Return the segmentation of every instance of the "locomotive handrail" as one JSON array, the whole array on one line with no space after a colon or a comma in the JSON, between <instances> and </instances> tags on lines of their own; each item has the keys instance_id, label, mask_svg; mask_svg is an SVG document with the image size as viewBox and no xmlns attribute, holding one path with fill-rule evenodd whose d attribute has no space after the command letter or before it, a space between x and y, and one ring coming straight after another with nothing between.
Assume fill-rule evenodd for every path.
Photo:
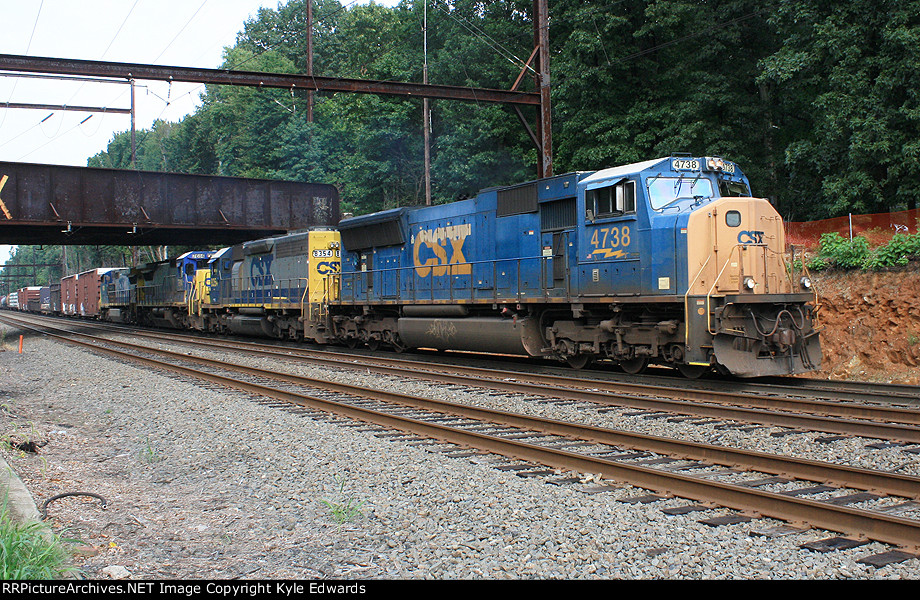
<instances>
[{"instance_id":1,"label":"locomotive handrail","mask_svg":"<svg viewBox=\"0 0 920 600\"><path fill-rule=\"evenodd\" d=\"M438 266L446 269L447 281L447 285L436 286L435 276L428 275L428 286L412 285L405 291L412 294L404 296L401 284L403 279L402 274L418 269L415 265L331 274L327 278L339 283L338 287L341 292L338 302L357 302L359 279L373 273L393 273L395 281L394 299L418 301L427 300L432 302L462 300L514 300L519 301L529 298L538 298L547 299L551 297L547 285L545 265L551 257L541 256L532 256L446 264ZM500 263L512 263L516 280L515 293L506 297L499 297L498 275L497 271ZM492 266L492 275L490 285L481 289L492 289L487 298L478 298L476 293L474 273L475 266ZM535 261L538 265L539 285L528 289L534 292L530 294L523 288L524 264L528 261ZM470 278L469 287L455 285L454 277L466 276ZM470 273L455 274L457 267L470 267ZM439 290L445 292L448 296L442 299L436 298L435 292ZM462 289L469 293L467 297L458 297L457 292ZM566 295L570 288L570 281L566 278L565 283ZM408 282L414 282L415 278L409 277Z\"/></svg>"},{"instance_id":2,"label":"locomotive handrail","mask_svg":"<svg viewBox=\"0 0 920 600\"><path fill-rule=\"evenodd\" d=\"M299 282L306 281L308 285L304 285L303 290L303 294L301 295L300 306L300 310L301 318L304 318L306 311L305 312L306 300L307 295L309 292L309 278L298 278L297 281ZM312 319L312 314L310 316ZM311 310L312 312L312 305Z\"/></svg>"},{"instance_id":3,"label":"locomotive handrail","mask_svg":"<svg viewBox=\"0 0 920 600\"><path fill-rule=\"evenodd\" d=\"M696 283L706 268L713 255L714 254L710 253L695 277L688 283L687 291L684 296L685 310L685 345L689 346L690 340L690 323L691 325L689 302L689 296L694 284Z\"/></svg>"},{"instance_id":4,"label":"locomotive handrail","mask_svg":"<svg viewBox=\"0 0 920 600\"><path fill-rule=\"evenodd\" d=\"M706 296L707 330L709 334L715 336L716 332L712 330L711 321L712 316L710 308L711 297L714 290L721 278L725 270L730 263L730 260L735 250L739 248L739 264L743 265L740 255L740 248L743 246L759 246L752 244L735 244L731 249L723 265ZM741 284L739 279L739 281L739 287Z\"/></svg>"}]
</instances>

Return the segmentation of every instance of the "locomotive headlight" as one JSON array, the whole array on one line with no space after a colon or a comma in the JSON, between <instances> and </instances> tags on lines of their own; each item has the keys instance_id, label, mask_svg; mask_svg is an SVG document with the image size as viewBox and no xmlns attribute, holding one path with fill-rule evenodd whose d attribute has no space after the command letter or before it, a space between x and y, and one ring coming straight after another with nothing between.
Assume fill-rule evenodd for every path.
<instances>
[{"instance_id":1,"label":"locomotive headlight","mask_svg":"<svg viewBox=\"0 0 920 600\"><path fill-rule=\"evenodd\" d=\"M724 167L724 163L723 159L716 157L706 157L706 164L708 169L714 171L721 171Z\"/></svg>"},{"instance_id":2,"label":"locomotive headlight","mask_svg":"<svg viewBox=\"0 0 920 600\"><path fill-rule=\"evenodd\" d=\"M800 283L803 288L807 290L811 289L812 285L812 283L809 277L805 276L804 276L800 278Z\"/></svg>"},{"instance_id":3,"label":"locomotive headlight","mask_svg":"<svg viewBox=\"0 0 920 600\"><path fill-rule=\"evenodd\" d=\"M743 281L743 284L746 289L753 291L756 286L756 284L755 280L751 277L745 277Z\"/></svg>"}]
</instances>

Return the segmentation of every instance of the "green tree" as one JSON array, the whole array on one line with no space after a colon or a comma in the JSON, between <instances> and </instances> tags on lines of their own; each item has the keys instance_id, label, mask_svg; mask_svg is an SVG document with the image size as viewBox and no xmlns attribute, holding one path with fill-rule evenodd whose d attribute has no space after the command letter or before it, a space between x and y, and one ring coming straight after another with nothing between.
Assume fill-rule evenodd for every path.
<instances>
[{"instance_id":1,"label":"green tree","mask_svg":"<svg viewBox=\"0 0 920 600\"><path fill-rule=\"evenodd\" d=\"M778 122L785 145L785 168L787 172L787 201L802 207L791 214L798 219L816 219L853 213L868 213L916 207L920 182L920 2L856 0L844 3L826 3L813 0L796 0L777 4L769 20L783 43L777 51L764 59L760 80L774 89L781 117Z\"/></svg>"}]
</instances>

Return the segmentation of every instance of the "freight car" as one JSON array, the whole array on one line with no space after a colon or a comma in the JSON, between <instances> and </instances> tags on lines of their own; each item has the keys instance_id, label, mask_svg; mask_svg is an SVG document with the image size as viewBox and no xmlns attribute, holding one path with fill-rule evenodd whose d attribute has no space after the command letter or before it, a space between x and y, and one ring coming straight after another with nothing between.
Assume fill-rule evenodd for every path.
<instances>
[{"instance_id":1,"label":"freight car","mask_svg":"<svg viewBox=\"0 0 920 600\"><path fill-rule=\"evenodd\" d=\"M29 286L18 290L17 295L17 299L18 309L22 311L33 311L37 312L39 308L41 288L40 286Z\"/></svg>"},{"instance_id":2,"label":"freight car","mask_svg":"<svg viewBox=\"0 0 920 600\"><path fill-rule=\"evenodd\" d=\"M100 302L102 282L106 274L120 269L106 268L96 268L62 278L60 282L60 291L57 299L53 290L49 292L52 313L89 318L99 318L101 309ZM59 297L59 312L54 309Z\"/></svg>"},{"instance_id":3,"label":"freight car","mask_svg":"<svg viewBox=\"0 0 920 600\"><path fill-rule=\"evenodd\" d=\"M38 310L32 312L39 312L45 314L50 314L51 310L51 286L44 286L40 288L40 296Z\"/></svg>"},{"instance_id":4,"label":"freight car","mask_svg":"<svg viewBox=\"0 0 920 600\"><path fill-rule=\"evenodd\" d=\"M485 190L472 199L430 207L396 209L344 220L338 225L343 240L342 273L334 278L339 297L330 301L331 322L336 337L352 344L387 345L398 350L417 347L493 352L557 358L579 368L596 359L610 359L632 374L652 363L674 366L689 378L713 369L743 377L800 373L819 368L822 356L814 323L816 297L806 276L792 277L784 261L785 241L782 219L767 200L751 197L749 182L736 164L714 157L667 157L588 173L572 173L515 186Z\"/></svg>"}]
</instances>

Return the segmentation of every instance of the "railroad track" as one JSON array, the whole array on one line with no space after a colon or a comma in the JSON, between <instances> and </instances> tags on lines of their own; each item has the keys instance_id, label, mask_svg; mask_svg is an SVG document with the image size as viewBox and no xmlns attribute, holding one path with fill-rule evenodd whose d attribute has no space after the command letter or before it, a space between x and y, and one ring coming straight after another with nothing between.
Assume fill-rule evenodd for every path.
<instances>
[{"instance_id":1,"label":"railroad track","mask_svg":"<svg viewBox=\"0 0 920 600\"><path fill-rule=\"evenodd\" d=\"M772 517L800 527L812 526L900 546L902 557L909 557L920 550L920 478L637 434L445 402L280 373L113 340L77 341L90 336L74 332L53 332L48 328L31 324L37 330L109 354L266 397L404 432L525 462L520 468L527 469L538 465L582 473L590 473L664 494L677 496L743 511L748 515ZM852 508L855 503L867 508ZM820 495L823 499L805 498Z\"/></svg>"},{"instance_id":2,"label":"railroad track","mask_svg":"<svg viewBox=\"0 0 920 600\"><path fill-rule=\"evenodd\" d=\"M800 388L796 395L782 395L772 385L766 390L751 383L731 382L727 390L687 388L680 386L585 378L586 373L578 372L576 376L550 373L533 373L417 360L404 357L355 355L351 353L221 339L217 340L195 336L93 324L105 331L226 351L230 349L255 355L287 360L305 360L311 363L439 382L450 385L487 386L491 389L512 394L548 396L565 401L590 403L598 406L642 411L649 418L681 415L703 419L729 420L763 426L783 427L791 431L819 431L834 435L866 437L906 444L920 444L920 411L910 405L892 406L890 402L867 393L860 394L861 400L842 401L803 397Z\"/></svg>"}]
</instances>

